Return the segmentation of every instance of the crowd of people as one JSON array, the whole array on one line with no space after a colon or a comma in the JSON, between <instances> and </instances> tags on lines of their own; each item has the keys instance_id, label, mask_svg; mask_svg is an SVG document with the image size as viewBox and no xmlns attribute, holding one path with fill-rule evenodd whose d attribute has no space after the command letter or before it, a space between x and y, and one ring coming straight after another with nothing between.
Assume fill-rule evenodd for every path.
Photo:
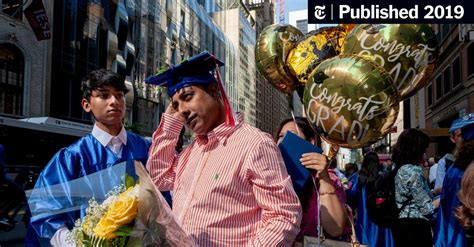
<instances>
[{"instance_id":1,"label":"crowd of people","mask_svg":"<svg viewBox=\"0 0 474 247\"><path fill-rule=\"evenodd\" d=\"M360 167L356 164L345 165L348 186L344 186L338 171L324 154L313 152L303 154L299 162L310 171L310 176L300 193L294 190L278 146L287 132L292 132L313 145L321 147L321 139L306 118L296 117L283 121L273 137L245 123L241 114L235 114L229 106L219 77L215 75L215 68L223 64L208 53L203 53L154 77L155 83L166 87L171 101L150 143L139 136L125 130L122 121L125 114L125 95L127 91L123 78L108 70L92 71L82 84L84 95L81 103L85 111L91 113L95 121L93 132L70 146L60 150L47 165L39 177L36 188L57 184L87 175L130 159L139 160L145 165L157 188L169 198L173 214L181 226L199 246L301 246L307 236L346 241L350 241L355 236L360 244L376 246L465 246L472 243L474 202L473 196L474 114L456 121L450 131L453 140L457 145L453 156L446 156L438 162L434 172L425 173L426 150L431 139L422 132L413 128L403 131L394 147L391 160L383 167L376 152L367 152ZM27 246L47 245L70 246L67 236L74 223L84 213L85 207L68 213L32 218L28 233ZM194 133L195 139L183 149L177 147L184 125ZM355 233L350 230L355 220ZM41 204L53 198L35 202Z\"/></svg>"}]
</instances>

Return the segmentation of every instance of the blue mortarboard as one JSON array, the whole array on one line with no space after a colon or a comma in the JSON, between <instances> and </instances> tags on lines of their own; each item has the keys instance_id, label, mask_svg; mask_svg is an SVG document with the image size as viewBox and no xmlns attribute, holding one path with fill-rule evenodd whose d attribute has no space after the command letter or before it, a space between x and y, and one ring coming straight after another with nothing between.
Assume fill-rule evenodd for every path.
<instances>
[{"instance_id":1,"label":"blue mortarboard","mask_svg":"<svg viewBox=\"0 0 474 247\"><path fill-rule=\"evenodd\" d=\"M310 171L301 164L300 159L304 153L308 153L313 152L322 153L322 149L312 144L301 138L297 135L289 131L287 131L280 144L278 145L279 147L284 161L289 175L290 175L295 192L300 195L304 192L303 188L305 184L310 177Z\"/></svg>"},{"instance_id":2,"label":"blue mortarboard","mask_svg":"<svg viewBox=\"0 0 474 247\"><path fill-rule=\"evenodd\" d=\"M453 122L451 127L449 130L450 134L458 129L461 129L461 133L465 141L469 140L474 138L474 113L471 113L467 115L454 121Z\"/></svg>"},{"instance_id":3,"label":"blue mortarboard","mask_svg":"<svg viewBox=\"0 0 474 247\"><path fill-rule=\"evenodd\" d=\"M216 83L216 79L213 73L216 69L217 65L221 66L225 64L223 63L208 52L205 51L184 61L176 65L172 65L170 69L153 76L151 76L145 80L145 83L167 87L168 95L171 97L179 90L185 87L193 85L209 85L211 82Z\"/></svg>"}]
</instances>

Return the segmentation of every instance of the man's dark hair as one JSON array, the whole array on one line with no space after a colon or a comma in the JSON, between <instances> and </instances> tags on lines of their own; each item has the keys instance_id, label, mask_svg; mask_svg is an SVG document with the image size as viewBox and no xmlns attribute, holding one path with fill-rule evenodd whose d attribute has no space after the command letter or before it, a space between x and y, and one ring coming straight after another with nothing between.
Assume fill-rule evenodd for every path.
<instances>
[{"instance_id":1,"label":"man's dark hair","mask_svg":"<svg viewBox=\"0 0 474 247\"><path fill-rule=\"evenodd\" d=\"M108 86L110 86L119 91L122 91L125 95L129 91L125 84L124 78L116 73L110 70L102 69L92 71L82 80L81 89L83 93L83 98L90 100L91 94L92 96L92 91Z\"/></svg>"}]
</instances>

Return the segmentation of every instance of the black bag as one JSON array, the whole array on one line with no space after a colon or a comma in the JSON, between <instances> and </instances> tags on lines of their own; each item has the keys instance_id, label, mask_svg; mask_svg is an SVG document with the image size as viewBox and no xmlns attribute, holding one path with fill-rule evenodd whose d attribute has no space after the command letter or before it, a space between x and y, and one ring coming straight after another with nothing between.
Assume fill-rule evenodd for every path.
<instances>
[{"instance_id":1,"label":"black bag","mask_svg":"<svg viewBox=\"0 0 474 247\"><path fill-rule=\"evenodd\" d=\"M379 226L385 228L389 228L393 227L398 220L400 210L397 207L395 199L395 179L396 171L392 171L392 172L384 176L380 176L371 184L367 186L367 206L366 204L369 219Z\"/></svg>"}]
</instances>

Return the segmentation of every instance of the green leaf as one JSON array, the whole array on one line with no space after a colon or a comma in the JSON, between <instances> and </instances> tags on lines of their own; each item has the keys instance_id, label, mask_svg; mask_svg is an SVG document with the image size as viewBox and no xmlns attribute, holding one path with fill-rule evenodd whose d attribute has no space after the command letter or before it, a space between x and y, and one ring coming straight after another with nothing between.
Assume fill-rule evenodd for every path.
<instances>
[{"instance_id":1,"label":"green leaf","mask_svg":"<svg viewBox=\"0 0 474 247\"><path fill-rule=\"evenodd\" d=\"M126 237L130 236L130 234L133 230L133 226L131 225L124 225L126 226L122 226L113 233L116 234L118 236Z\"/></svg>"},{"instance_id":2,"label":"green leaf","mask_svg":"<svg viewBox=\"0 0 474 247\"><path fill-rule=\"evenodd\" d=\"M127 174L125 176L125 185L126 189L127 189L134 186L135 185L135 181L134 181L133 177L132 177Z\"/></svg>"}]
</instances>

